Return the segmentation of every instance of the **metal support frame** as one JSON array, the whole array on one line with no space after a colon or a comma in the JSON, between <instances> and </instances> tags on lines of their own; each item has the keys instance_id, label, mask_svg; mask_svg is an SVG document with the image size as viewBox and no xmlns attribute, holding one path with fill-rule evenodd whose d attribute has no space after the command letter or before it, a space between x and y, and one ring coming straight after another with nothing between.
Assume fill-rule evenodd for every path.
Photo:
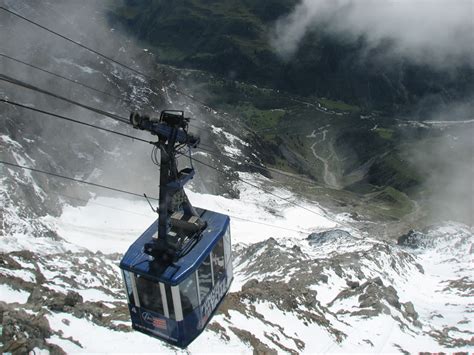
<instances>
[{"instance_id":1,"label":"metal support frame","mask_svg":"<svg viewBox=\"0 0 474 355\"><path fill-rule=\"evenodd\" d=\"M186 195L183 187L194 175L191 154L189 158L191 167L178 171L176 155L181 148L188 147L189 151L199 143L199 139L188 133L189 118L185 118L183 111L176 111L166 110L161 112L159 120L153 120L146 116L141 116L135 112L130 115L130 121L134 128L148 131L154 135L158 135L158 140L154 145L160 149L160 180L158 218L158 238L145 245L144 251L155 259L164 264L173 263L178 257L181 244L176 237L170 234L171 226L171 216L174 212L181 211L188 217L197 217L192 220L188 218L180 224L189 225L190 234L199 232L205 227L205 223L201 221Z\"/></svg>"},{"instance_id":2,"label":"metal support frame","mask_svg":"<svg viewBox=\"0 0 474 355\"><path fill-rule=\"evenodd\" d=\"M173 300L175 315L176 321L182 321L183 319L183 314L180 295L179 286L171 286L171 292Z\"/></svg>"},{"instance_id":3,"label":"metal support frame","mask_svg":"<svg viewBox=\"0 0 474 355\"><path fill-rule=\"evenodd\" d=\"M169 314L168 302L166 293L165 289L165 285L161 282L159 284L161 297L162 299L164 314L165 317L168 318L170 317Z\"/></svg>"},{"instance_id":4,"label":"metal support frame","mask_svg":"<svg viewBox=\"0 0 474 355\"><path fill-rule=\"evenodd\" d=\"M140 307L140 300L139 300L137 287L136 285L135 274L131 272L129 272L129 274L131 281L133 291L133 295L136 307Z\"/></svg>"}]
</instances>

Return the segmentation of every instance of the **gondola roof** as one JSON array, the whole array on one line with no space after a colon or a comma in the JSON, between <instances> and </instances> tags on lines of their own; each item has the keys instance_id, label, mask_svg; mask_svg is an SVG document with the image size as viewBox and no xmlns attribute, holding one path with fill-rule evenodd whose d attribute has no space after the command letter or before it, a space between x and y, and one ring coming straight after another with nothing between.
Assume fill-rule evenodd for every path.
<instances>
[{"instance_id":1,"label":"gondola roof","mask_svg":"<svg viewBox=\"0 0 474 355\"><path fill-rule=\"evenodd\" d=\"M191 274L202 262L207 257L214 246L223 235L226 230L230 220L228 216L216 212L198 209L201 215L201 219L207 223L207 227L203 231L197 243L183 256L173 263L167 266L162 266L155 262L150 262L150 256L143 251L144 245L152 240L153 236L157 234L158 230L157 220L131 245L121 261L120 267L140 275L145 276L153 280L166 283L173 286L179 284Z\"/></svg>"}]
</instances>

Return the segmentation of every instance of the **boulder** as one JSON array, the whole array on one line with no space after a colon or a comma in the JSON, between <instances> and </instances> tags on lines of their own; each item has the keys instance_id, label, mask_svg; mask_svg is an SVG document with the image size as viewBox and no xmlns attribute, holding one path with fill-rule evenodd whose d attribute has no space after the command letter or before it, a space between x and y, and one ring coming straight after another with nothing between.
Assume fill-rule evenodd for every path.
<instances>
[{"instance_id":1,"label":"boulder","mask_svg":"<svg viewBox=\"0 0 474 355\"><path fill-rule=\"evenodd\" d=\"M83 303L83 299L81 295L78 293L74 291L68 291L64 301L64 304L68 306L73 307L77 304L79 303Z\"/></svg>"},{"instance_id":2,"label":"boulder","mask_svg":"<svg viewBox=\"0 0 474 355\"><path fill-rule=\"evenodd\" d=\"M347 286L351 288L352 289L354 289L360 286L360 283L356 281L347 280L346 282Z\"/></svg>"},{"instance_id":3,"label":"boulder","mask_svg":"<svg viewBox=\"0 0 474 355\"><path fill-rule=\"evenodd\" d=\"M252 279L248 281L242 286L242 291L245 291L256 287L259 283L259 281L255 279Z\"/></svg>"},{"instance_id":4,"label":"boulder","mask_svg":"<svg viewBox=\"0 0 474 355\"><path fill-rule=\"evenodd\" d=\"M333 229L335 230L330 230L318 233L313 233L309 235L306 239L308 240L311 245L319 245L340 240L351 239L354 237L348 232L340 229Z\"/></svg>"}]
</instances>

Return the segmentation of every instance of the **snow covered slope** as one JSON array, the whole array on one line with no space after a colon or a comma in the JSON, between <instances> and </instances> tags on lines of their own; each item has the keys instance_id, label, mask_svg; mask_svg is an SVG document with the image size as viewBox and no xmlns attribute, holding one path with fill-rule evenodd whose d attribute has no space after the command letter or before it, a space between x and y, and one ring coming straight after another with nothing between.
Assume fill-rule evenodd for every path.
<instances>
[{"instance_id":1,"label":"snow covered slope","mask_svg":"<svg viewBox=\"0 0 474 355\"><path fill-rule=\"evenodd\" d=\"M452 351L473 349L472 339L473 331L470 315L472 311L472 232L468 227L457 224L445 224L403 236L397 245L379 241L350 228L349 222L336 223L337 216L326 215L315 206L305 205L320 214L306 217L295 207L261 196L251 187L240 186L241 200L190 192L190 199L197 205L263 223L258 224L237 218L232 219L235 278L231 291L207 330L189 347L189 351L235 352L270 351L295 353L336 352ZM20 235L13 233L3 234L0 245L0 263L1 302L4 350L37 349L56 351L60 348L67 352L173 352L177 351L159 341L131 331L118 266L120 254L155 217L145 201L99 197L81 207L65 206L60 217L45 216L41 221L56 235L37 238L26 231ZM264 183L263 178L246 174L242 176ZM289 192L279 189L279 193L295 199ZM295 230L314 231L307 234Z\"/></svg>"}]
</instances>

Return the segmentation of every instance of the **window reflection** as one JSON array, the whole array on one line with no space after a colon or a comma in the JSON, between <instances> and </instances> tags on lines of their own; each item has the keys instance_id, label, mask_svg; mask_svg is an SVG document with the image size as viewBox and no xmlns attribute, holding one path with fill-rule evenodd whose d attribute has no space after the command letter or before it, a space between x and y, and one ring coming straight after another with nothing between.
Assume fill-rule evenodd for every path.
<instances>
[{"instance_id":1,"label":"window reflection","mask_svg":"<svg viewBox=\"0 0 474 355\"><path fill-rule=\"evenodd\" d=\"M225 273L224 256L224 241L222 237L215 246L212 252L212 258L214 277L214 282L215 284L223 277Z\"/></svg>"},{"instance_id":2,"label":"window reflection","mask_svg":"<svg viewBox=\"0 0 474 355\"><path fill-rule=\"evenodd\" d=\"M195 273L192 273L188 278L181 283L179 287L180 291L181 301L182 305L183 317L190 313L199 305Z\"/></svg>"},{"instance_id":3,"label":"window reflection","mask_svg":"<svg viewBox=\"0 0 474 355\"><path fill-rule=\"evenodd\" d=\"M199 286L200 295L201 301L205 298L210 291L212 287L212 278L211 269L210 256L208 256L203 262L199 268L198 270Z\"/></svg>"},{"instance_id":4,"label":"window reflection","mask_svg":"<svg viewBox=\"0 0 474 355\"><path fill-rule=\"evenodd\" d=\"M161 294L159 284L151 281L143 277L137 275L136 282L137 289L140 303L140 306L151 311L156 312L163 315L163 306Z\"/></svg>"}]
</instances>

